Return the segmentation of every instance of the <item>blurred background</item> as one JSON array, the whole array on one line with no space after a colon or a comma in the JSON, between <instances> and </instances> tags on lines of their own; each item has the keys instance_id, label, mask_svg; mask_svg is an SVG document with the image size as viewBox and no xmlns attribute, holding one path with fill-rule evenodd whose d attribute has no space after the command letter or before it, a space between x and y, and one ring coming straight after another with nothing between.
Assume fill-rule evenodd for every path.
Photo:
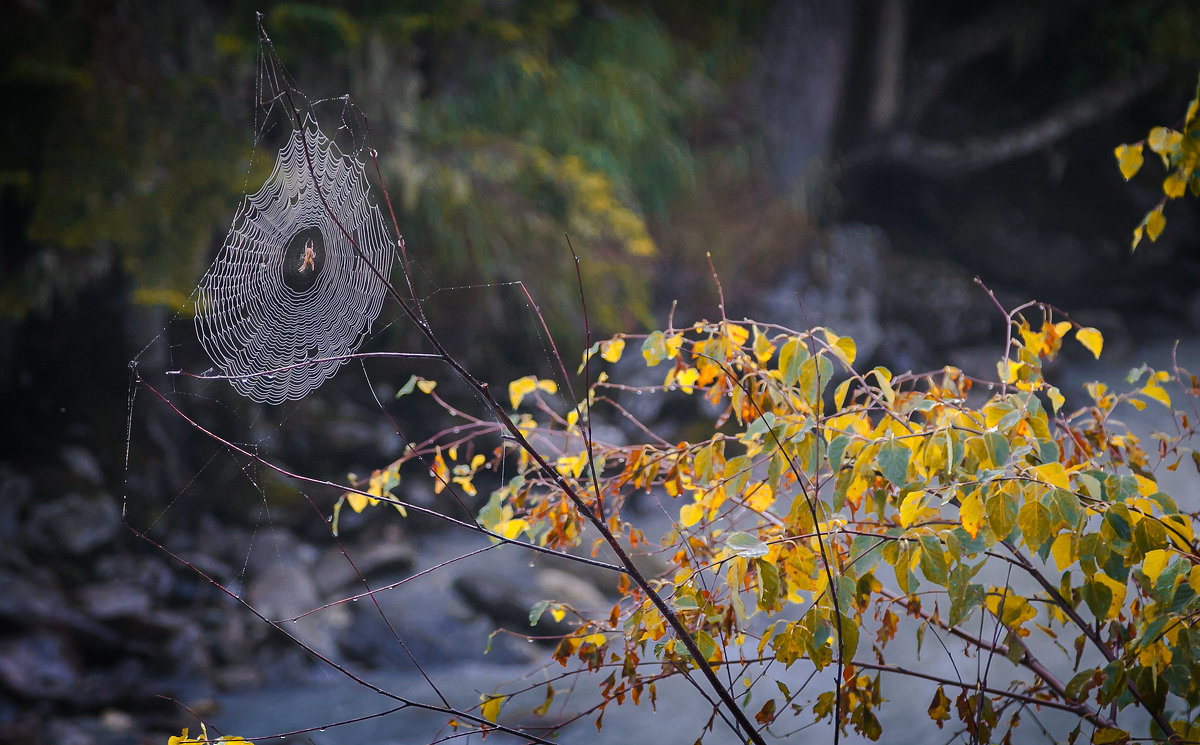
<instances>
[{"instance_id":1,"label":"blurred background","mask_svg":"<svg viewBox=\"0 0 1200 745\"><path fill-rule=\"evenodd\" d=\"M489 382L549 371L540 330L514 280L526 284L572 369L584 334L574 267L564 233L578 254L594 335L664 326L673 303L678 325L721 313L706 252L722 281L727 314L791 326L827 325L858 340L859 361L918 371L951 363L985 375L999 351L1003 319L971 278L978 276L1008 305L1037 298L1104 332L1109 359L1134 362L1144 348L1200 330L1200 213L1193 198L1170 203L1163 237L1130 252L1131 231L1161 198L1162 166L1153 159L1127 184L1111 152L1159 125L1178 126L1200 73L1200 7L1190 0L959 2L948 0L606 2L475 0L324 3L14 1L0 29L0 95L6 103L0 152L0 396L7 434L0 467L0 739L16 742L128 742L131 732L169 733L184 716L155 695L169 690L201 700L265 684L262 671L304 668L263 641L212 588L121 528L122 520L159 526L162 543L209 560L216 576L247 584L284 566L318 568L322 525L282 482L257 479L249 494L209 493L246 480L247 465L226 457L163 411L129 419L129 359L159 373L175 363L170 339L190 334L189 297L220 245L242 196L257 189L274 155L254 149L258 11L296 85L313 99L350 95L365 116L433 324ZM361 378L345 373L302 406L251 412L226 389L211 389L196 405L269 433L270 454L335 478L381 466L399 450ZM484 639L498 616L476 588L458 589L451 620ZM358 618L313 633L367 664L383 664L387 639L355 649L336 638ZM413 330L384 318L370 348L416 349ZM404 545L394 528L351 524L361 546ZM244 547L254 536L273 545L275 561L258 571ZM412 550L376 556L380 571L410 571ZM428 661L471 643L448 635L429 644ZM392 414L419 433L430 412L398 409ZM268 495L279 499L266 529L260 515ZM312 586L312 602L340 589Z\"/></svg>"}]
</instances>

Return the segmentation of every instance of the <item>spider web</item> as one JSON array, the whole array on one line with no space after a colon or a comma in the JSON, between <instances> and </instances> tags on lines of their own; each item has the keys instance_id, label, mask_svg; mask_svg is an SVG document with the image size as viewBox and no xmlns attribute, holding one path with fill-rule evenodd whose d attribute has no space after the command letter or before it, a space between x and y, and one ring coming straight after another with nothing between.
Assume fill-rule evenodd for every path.
<instances>
[{"instance_id":1,"label":"spider web","mask_svg":"<svg viewBox=\"0 0 1200 745\"><path fill-rule=\"evenodd\" d=\"M452 578L488 575L532 579L535 562L526 549L492 543L474 522L485 498L473 500L450 485L439 502L407 475L429 469L428 458L405 473L405 485L392 496L405 500L411 517L421 516L454 533L444 537L406 522L393 526L394 511L342 512L340 533L332 534L328 523L337 495L368 487L370 470L397 458L403 449L439 441L451 448L480 428L496 433L480 450L504 441L496 414L477 396L443 385L436 393L457 398L452 428L423 420L418 395L396 398L398 383L411 372L441 375L440 357L427 353L358 351L380 341L394 308L381 310L387 296L406 305L387 281L400 257L414 307L429 299L464 303L456 293L525 292L520 282L433 288L419 302L411 283L409 263L373 196L387 199L364 116L347 97L308 101L288 77L264 37L260 44L252 158L275 156L269 176L250 176L226 237L188 304L133 361L126 440L127 526L196 585L200 604L224 608L223 624L234 629L201 641L231 658L220 664L265 686L270 678L294 684L296 701L273 690L261 705L251 692L235 691L213 722L245 736L288 737L319 744L363 741L360 733L378 718L377 739L408 730L404 742L437 743L466 736L443 728L449 716L478 710L480 693L511 683L531 697L548 661L527 639L493 634L497 625L476 615L468 623L457 617L462 600ZM410 542L416 556L411 570L380 563L380 544ZM595 691L559 699L551 719L595 705ZM545 323L526 292L528 314L521 325L539 335ZM346 375L310 397L353 358L364 378ZM530 734L507 741L542 742L550 721L529 725ZM480 487L508 480L502 462L497 473L480 476ZM381 415L378 428L364 424L363 405ZM472 660L487 649L490 671ZM308 432L333 433L316 443ZM236 705L250 701L241 718Z\"/></svg>"},{"instance_id":2,"label":"spider web","mask_svg":"<svg viewBox=\"0 0 1200 745\"><path fill-rule=\"evenodd\" d=\"M342 153L322 132L313 119L307 115L279 153L273 171L260 190L244 199L216 260L201 281L197 295L196 331L205 351L238 392L258 402L274 404L301 399L335 375L361 343L380 313L393 261L392 243L378 206L371 199L363 161Z\"/></svg>"}]
</instances>

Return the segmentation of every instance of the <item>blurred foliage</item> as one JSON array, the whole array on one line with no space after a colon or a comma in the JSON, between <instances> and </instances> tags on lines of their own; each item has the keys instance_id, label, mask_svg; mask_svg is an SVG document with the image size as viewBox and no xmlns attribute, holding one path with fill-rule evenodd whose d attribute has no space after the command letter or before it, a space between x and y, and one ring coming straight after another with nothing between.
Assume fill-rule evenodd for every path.
<instances>
[{"instance_id":1,"label":"blurred foliage","mask_svg":"<svg viewBox=\"0 0 1200 745\"><path fill-rule=\"evenodd\" d=\"M647 279L655 248L644 213L663 210L694 181L694 162L682 133L682 121L710 85L684 86L680 47L651 16L565 2L532 2L496 10L481 2L411 3L393 7L334 8L312 3L281 3L268 10L266 23L286 64L327 71L313 86L351 83L329 78L328 70L370 68L369 42L381 42L389 49L412 44L419 52L383 64L393 67L420 58L425 69L400 71L418 77L422 94L399 123L377 122L380 132L398 128L398 156L384 164L402 196L401 226L437 286L543 277L559 314L577 304L574 271L563 235L568 232L583 256L584 281L611 304L595 311L601 326L649 319ZM9 259L0 305L9 317L49 308L54 296L69 296L81 285L117 267L130 278L134 301L180 306L218 243L242 190L255 190L255 175L247 175L250 85L255 48L250 9L218 18L200 2L171 9L121 6L107 15L84 4L56 13L26 9L17 27L36 28L37 34L9 31L5 92L12 101L30 89L45 97L27 120L9 124L9 143L35 141L32 147L8 147L2 171L6 202L27 215L22 248ZM98 32L95 44L80 37L86 27ZM360 100L368 112L388 104Z\"/></svg>"},{"instance_id":2,"label":"blurred foliage","mask_svg":"<svg viewBox=\"0 0 1200 745\"><path fill-rule=\"evenodd\" d=\"M299 87L316 95L351 94L368 115L424 290L518 279L531 283L555 330L578 329L578 298L565 233L574 241L592 303L595 325L610 330L649 320L650 281L699 248L740 261L746 249L734 239L749 226L721 227L724 215L746 223L748 201L770 213L774 206L757 186L765 157L755 143L751 95L742 88L762 60L758 49L774 3L702 0L698 3L552 0L498 3L489 0L225 3L190 0L168 4L66 2L17 5L0 35L4 45L0 90L18 113L3 122L6 146L0 149L0 222L5 249L0 274L0 316L18 318L76 297L80 286L101 277L121 277L135 302L180 307L218 245L242 193L257 188L264 153L251 157L256 46L254 11L265 4L266 25ZM1084 17L1067 6L1033 13L1030 27L1012 46L1012 79L974 87L962 109L993 117L998 99L1016 116L1107 77L1155 60L1170 63L1195 58L1200 12L1194 2L1108 2ZM948 0L912 0L913 54L929 52L931 41L1001 9L967 9ZM790 246L771 243L758 263L773 269ZM781 215L769 236L790 230L795 216ZM717 232L681 224L694 215ZM1033 74L1050 60L1061 74ZM962 131L961 114L946 121Z\"/></svg>"}]
</instances>

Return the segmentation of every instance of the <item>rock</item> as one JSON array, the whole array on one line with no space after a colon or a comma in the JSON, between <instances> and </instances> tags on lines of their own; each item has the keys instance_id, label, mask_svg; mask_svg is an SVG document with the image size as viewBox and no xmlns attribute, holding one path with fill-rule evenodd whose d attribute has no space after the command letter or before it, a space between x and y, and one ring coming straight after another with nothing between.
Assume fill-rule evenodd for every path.
<instances>
[{"instance_id":1,"label":"rock","mask_svg":"<svg viewBox=\"0 0 1200 745\"><path fill-rule=\"evenodd\" d=\"M463 574L454 580L453 587L467 605L487 617L498 626L518 633L536 636L556 636L569 632L574 626L567 618L558 623L548 614L543 614L536 625L531 627L529 621L530 610L540 601L547 600L562 602L583 612L605 611L612 605L596 587L580 577L559 569L540 568L524 574L508 575L493 572L486 575Z\"/></svg>"},{"instance_id":2,"label":"rock","mask_svg":"<svg viewBox=\"0 0 1200 745\"><path fill-rule=\"evenodd\" d=\"M35 544L40 551L56 553L65 552L74 556L86 555L108 544L116 537L121 525L120 509L113 498L102 494L90 498L73 492L62 499L36 504L32 510L29 521L29 535L44 538Z\"/></svg>"},{"instance_id":3,"label":"rock","mask_svg":"<svg viewBox=\"0 0 1200 745\"><path fill-rule=\"evenodd\" d=\"M412 548L398 531L394 531L389 539L370 542L366 548L357 550L347 549L353 566L336 546L325 552L313 570L318 592L323 596L328 596L340 591L359 592L363 590L360 573L372 587L397 581L407 575L414 563L414 553Z\"/></svg>"},{"instance_id":4,"label":"rock","mask_svg":"<svg viewBox=\"0 0 1200 745\"><path fill-rule=\"evenodd\" d=\"M81 668L77 652L64 635L47 632L37 632L0 641L0 685L24 698L35 699L71 700L75 697L81 676Z\"/></svg>"},{"instance_id":5,"label":"rock","mask_svg":"<svg viewBox=\"0 0 1200 745\"><path fill-rule=\"evenodd\" d=\"M312 547L303 547L298 538L291 532L283 528L272 528L259 531L250 536L247 546L242 547L246 571L251 575L262 574L281 562L290 564L309 563L314 554Z\"/></svg>"},{"instance_id":6,"label":"rock","mask_svg":"<svg viewBox=\"0 0 1200 745\"><path fill-rule=\"evenodd\" d=\"M948 261L905 255L892 255L886 263L888 280L884 287L882 317L901 322L912 328L925 344L938 350L946 350L986 340L1001 319L996 308L964 269Z\"/></svg>"},{"instance_id":7,"label":"rock","mask_svg":"<svg viewBox=\"0 0 1200 745\"><path fill-rule=\"evenodd\" d=\"M68 632L88 644L111 648L123 646L123 641L118 633L82 613L71 605L62 592L57 589L57 582L45 571L36 571L31 573L20 574L0 572L0 618L5 624L19 629L26 628L32 630L58 630Z\"/></svg>"},{"instance_id":8,"label":"rock","mask_svg":"<svg viewBox=\"0 0 1200 745\"><path fill-rule=\"evenodd\" d=\"M331 655L335 649L337 633L348 625L350 620L348 612L343 605L335 605L298 618L323 605L309 569L292 563L278 561L259 573L249 583L246 595L247 602L269 620L284 622L286 632L299 638L315 651L324 655Z\"/></svg>"},{"instance_id":9,"label":"rock","mask_svg":"<svg viewBox=\"0 0 1200 745\"><path fill-rule=\"evenodd\" d=\"M25 529L19 515L32 498L33 492L32 479L15 471L6 464L0 464L0 555L14 565L20 566L28 564L29 560L20 549L21 541Z\"/></svg>"},{"instance_id":10,"label":"rock","mask_svg":"<svg viewBox=\"0 0 1200 745\"><path fill-rule=\"evenodd\" d=\"M135 618L145 616L150 612L152 604L149 594L137 587L121 583L107 583L83 587L78 594L84 612L98 620L106 621Z\"/></svg>"},{"instance_id":11,"label":"rock","mask_svg":"<svg viewBox=\"0 0 1200 745\"><path fill-rule=\"evenodd\" d=\"M99 556L94 564L95 578L99 581L127 587L135 587L150 594L156 598L166 597L174 581L171 570L164 562L162 555L149 555L113 553Z\"/></svg>"},{"instance_id":12,"label":"rock","mask_svg":"<svg viewBox=\"0 0 1200 745\"><path fill-rule=\"evenodd\" d=\"M578 610L587 614L602 614L611 608L612 602L604 596L596 586L576 575L559 569L547 568L538 571L535 576L536 586L543 598L565 603Z\"/></svg>"},{"instance_id":13,"label":"rock","mask_svg":"<svg viewBox=\"0 0 1200 745\"><path fill-rule=\"evenodd\" d=\"M884 230L870 225L850 224L830 227L823 239L808 240L801 246L799 268L782 274L779 283L763 292L752 311L755 315L798 331L814 326L825 326L839 334L852 336L856 341L859 359L869 359L884 340L880 303L886 279L885 262L891 254L890 244Z\"/></svg>"},{"instance_id":14,"label":"rock","mask_svg":"<svg viewBox=\"0 0 1200 745\"><path fill-rule=\"evenodd\" d=\"M94 487L98 487L103 484L104 476L100 463L93 453L85 448L77 446L65 446L60 452L60 459L70 473L77 478Z\"/></svg>"},{"instance_id":15,"label":"rock","mask_svg":"<svg viewBox=\"0 0 1200 745\"><path fill-rule=\"evenodd\" d=\"M48 742L52 742L58 745L99 745L99 741L92 729L77 721L62 719L57 719L48 723L43 729Z\"/></svg>"}]
</instances>

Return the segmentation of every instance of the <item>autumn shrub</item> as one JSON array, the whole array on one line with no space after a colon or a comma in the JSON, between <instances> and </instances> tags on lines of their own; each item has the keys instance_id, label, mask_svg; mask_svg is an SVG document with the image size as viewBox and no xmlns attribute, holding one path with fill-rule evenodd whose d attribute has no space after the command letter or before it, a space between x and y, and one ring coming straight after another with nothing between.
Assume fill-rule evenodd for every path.
<instances>
[{"instance_id":1,"label":"autumn shrub","mask_svg":"<svg viewBox=\"0 0 1200 745\"><path fill-rule=\"evenodd\" d=\"M1049 708L1069 711L1097 743L1129 738L1121 726L1127 710L1139 709L1153 720L1151 737L1200 737L1192 721L1200 696L1200 638L1192 624L1200 605L1200 564L1191 514L1158 488L1156 468L1191 467L1196 456L1181 443L1194 427L1194 416L1176 413L1177 434L1155 435L1151 446L1115 419L1120 410L1172 405L1172 392L1194 404L1198 382L1184 370L1137 369L1126 392L1088 383L1086 405L1067 407L1065 394L1045 381L1044 368L1070 337L1099 357L1101 334L1032 304L1008 316L1011 332L993 381L980 380L952 366L921 374L856 369L854 340L823 328L802 331L725 318L645 334L616 336L589 349L587 366L616 362L635 344L647 366L662 370L662 384L634 392L703 398L712 436L693 442L604 443L589 437L589 420L631 390L601 370L579 401L565 408L554 403L557 383L528 376L509 385L510 419L554 468L549 472L511 439L495 449L478 446L470 463L455 460L463 442L408 452L385 473L423 455L431 459L437 487L473 490L473 475L506 460L517 474L494 492L479 521L502 538L569 551L584 540L586 516L563 490L564 482L633 549L661 550L623 517L623 506L646 489L662 494L675 519L661 546L671 568L649 582L703 655L696 659L645 590L622 572L613 581L621 600L599 617L551 600L532 609L531 622L548 610L577 618L575 630L562 638L552 656L563 666L576 662L601 677L605 703L653 701L656 681L703 666L732 667L755 682L755 721L766 733L783 713L833 720L876 740L882 733L877 714L889 676L916 676L930 683L930 718L958 721L973 741L989 742L1018 721L1023 710ZM1032 675L999 682L942 678L888 662L890 644L901 634L953 636L973 656L1004 658ZM772 667L837 667L839 686L803 709L788 686L769 684ZM984 581L982 569L999 564L1029 583ZM505 698L485 700L487 718L496 719ZM1058 654L1033 644L1039 637L1059 640ZM480 418L476 432L502 427Z\"/></svg>"},{"instance_id":2,"label":"autumn shrub","mask_svg":"<svg viewBox=\"0 0 1200 745\"><path fill-rule=\"evenodd\" d=\"M712 716L682 742L724 722L745 742L784 737L813 720L877 741L889 686L911 679L928 688L927 717L970 742L1015 742L1043 710L1063 711L1073 724L1066 740L1111 743L1140 739L1200 742L1200 629L1200 550L1194 529L1199 514L1160 489L1161 473L1200 466L1200 456L1187 444L1196 427L1200 379L1176 364L1170 369L1134 368L1121 391L1093 381L1078 395L1047 382L1046 369L1069 341L1100 358L1103 335L1048 306L1030 303L1003 312L1007 328L993 376L970 375L953 365L918 373L859 366L855 341L828 328L797 329L719 314L691 325L610 337L587 348L578 368L537 372L509 383L504 401L447 352L416 301L391 286L390 293L434 351L483 410L444 397L438 381L412 375L397 396L430 396L455 424L350 486L334 508L333 531L343 510L395 505L377 519L399 519L415 508L396 487L426 471L435 491L473 497L488 474L503 473L473 525L494 540L587 561L610 572L615 603L600 614L551 597L529 609L531 626L547 613L570 624L546 664L564 669L543 684L486 693L472 711L443 709L455 734L504 732L538 742L550 741L504 716L513 696L532 696L553 730L558 695L592 676L602 699L587 711L599 727L608 706L655 706L659 683L685 677L712 703ZM625 403L638 394L694 399L704 435L670 442L636 419ZM898 658L896 640L909 637L967 661L974 674L945 676ZM647 536L628 506L648 491L670 519L664 537ZM1194 189L1195 101L1167 166L1185 170ZM1156 405L1171 411L1172 431L1145 436L1122 421ZM607 442L593 434L595 421L630 420L635 442ZM815 695L783 674L794 666L833 673ZM616 364L634 356L657 374L648 386ZM664 561L653 574L636 557L654 552ZM1127 177L1129 151L1117 151Z\"/></svg>"}]
</instances>

